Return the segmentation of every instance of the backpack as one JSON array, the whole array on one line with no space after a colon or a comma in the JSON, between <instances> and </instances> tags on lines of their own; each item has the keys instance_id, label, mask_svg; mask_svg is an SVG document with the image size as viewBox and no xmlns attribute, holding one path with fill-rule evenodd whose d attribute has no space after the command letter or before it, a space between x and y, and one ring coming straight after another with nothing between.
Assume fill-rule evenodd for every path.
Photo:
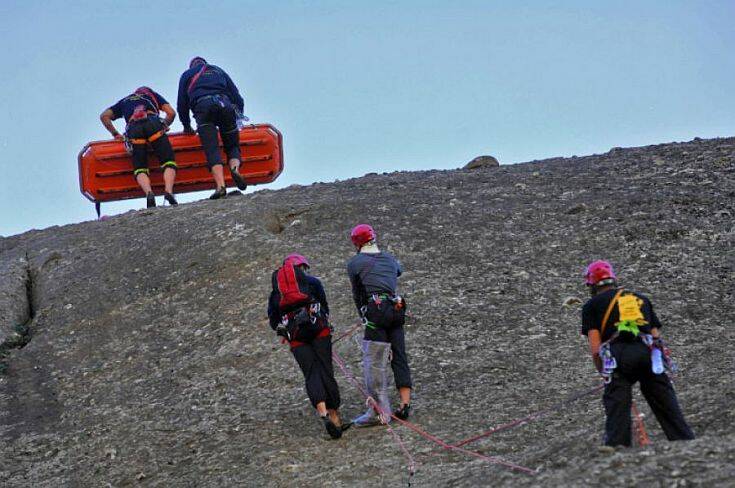
<instances>
[{"instance_id":1,"label":"backpack","mask_svg":"<svg viewBox=\"0 0 735 488\"><path fill-rule=\"evenodd\" d=\"M291 312L314 301L314 299L309 292L309 286L307 277L303 270L297 267L294 267L292 263L286 263L272 275L272 283L273 289L278 291L279 297L279 307L283 313Z\"/></svg>"}]
</instances>

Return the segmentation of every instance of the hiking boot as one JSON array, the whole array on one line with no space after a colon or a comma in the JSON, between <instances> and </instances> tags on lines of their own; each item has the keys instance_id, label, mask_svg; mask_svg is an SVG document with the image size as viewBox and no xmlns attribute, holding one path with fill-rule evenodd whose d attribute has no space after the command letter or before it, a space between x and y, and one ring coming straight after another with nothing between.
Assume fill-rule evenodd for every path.
<instances>
[{"instance_id":1,"label":"hiking boot","mask_svg":"<svg viewBox=\"0 0 735 488\"><path fill-rule=\"evenodd\" d=\"M239 170L236 168L231 168L231 174L233 179L236 184L237 188L242 191L245 191L247 188L247 184L243 177L239 174Z\"/></svg>"},{"instance_id":2,"label":"hiking boot","mask_svg":"<svg viewBox=\"0 0 735 488\"><path fill-rule=\"evenodd\" d=\"M176 206L179 204L178 203L173 195L167 192L164 192L164 199L172 206Z\"/></svg>"},{"instance_id":3,"label":"hiking boot","mask_svg":"<svg viewBox=\"0 0 735 488\"><path fill-rule=\"evenodd\" d=\"M211 200L215 200L226 197L227 193L226 187L221 187L216 190L209 198Z\"/></svg>"},{"instance_id":4,"label":"hiking boot","mask_svg":"<svg viewBox=\"0 0 735 488\"><path fill-rule=\"evenodd\" d=\"M336 425L329 417L325 415L326 416L321 417L326 429L328 433L332 439L339 439L342 435L342 429Z\"/></svg>"},{"instance_id":5,"label":"hiking boot","mask_svg":"<svg viewBox=\"0 0 735 488\"><path fill-rule=\"evenodd\" d=\"M155 196L153 192L146 194L146 198L147 208L151 208L156 207Z\"/></svg>"},{"instance_id":6,"label":"hiking boot","mask_svg":"<svg viewBox=\"0 0 735 488\"><path fill-rule=\"evenodd\" d=\"M406 404L401 406L393 412L393 415L397 418L404 421L408 419L410 414L411 405L410 404Z\"/></svg>"}]
</instances>

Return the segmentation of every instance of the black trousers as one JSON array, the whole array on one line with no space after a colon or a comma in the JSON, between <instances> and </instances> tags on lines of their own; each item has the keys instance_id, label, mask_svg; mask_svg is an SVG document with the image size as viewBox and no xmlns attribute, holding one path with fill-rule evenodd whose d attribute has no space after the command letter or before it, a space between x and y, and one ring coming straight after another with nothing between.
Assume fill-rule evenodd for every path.
<instances>
[{"instance_id":1,"label":"black trousers","mask_svg":"<svg viewBox=\"0 0 735 488\"><path fill-rule=\"evenodd\" d=\"M216 165L222 164L218 138L218 129L227 158L240 160L239 131L237 127L235 108L226 96L217 95L200 98L196 103L193 109L194 117L197 123L197 129L207 160L209 169Z\"/></svg>"},{"instance_id":2,"label":"black trousers","mask_svg":"<svg viewBox=\"0 0 735 488\"><path fill-rule=\"evenodd\" d=\"M127 127L126 134L129 139L146 140L163 129L163 125L158 117L151 115L145 119L131 122ZM176 168L174 151L167 135L164 132L160 137L149 143L157 157L162 167L171 167ZM142 173L148 173L148 142L141 143L132 143L132 157L135 175Z\"/></svg>"},{"instance_id":3,"label":"black trousers","mask_svg":"<svg viewBox=\"0 0 735 488\"><path fill-rule=\"evenodd\" d=\"M364 339L372 341L391 343L391 353L392 351L391 366L394 374L395 384L397 388L405 387L412 388L412 380L405 345L405 333L402 325L387 328L378 326L374 327L366 327L364 337Z\"/></svg>"},{"instance_id":4,"label":"black trousers","mask_svg":"<svg viewBox=\"0 0 735 488\"><path fill-rule=\"evenodd\" d=\"M642 393L669 440L686 440L693 439L694 435L684 418L671 382L666 374L654 374L651 369L650 350L639 339L632 342L617 342L612 344L612 353L617 363L611 382L605 386L603 399L606 415L605 435L604 444L611 446L621 445L631 446L631 419L632 385L639 381Z\"/></svg>"},{"instance_id":5,"label":"black trousers","mask_svg":"<svg viewBox=\"0 0 735 488\"><path fill-rule=\"evenodd\" d=\"M318 338L291 349L292 353L304 374L307 394L314 408L319 402L325 402L328 409L338 409L341 403L339 389L334 374L332 358L332 339L331 335L324 337Z\"/></svg>"}]
</instances>

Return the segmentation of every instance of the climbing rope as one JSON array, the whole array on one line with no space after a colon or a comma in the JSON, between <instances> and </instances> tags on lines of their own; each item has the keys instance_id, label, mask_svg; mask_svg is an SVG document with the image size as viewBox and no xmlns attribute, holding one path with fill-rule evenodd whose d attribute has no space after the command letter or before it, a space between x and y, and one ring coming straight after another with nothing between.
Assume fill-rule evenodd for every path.
<instances>
[{"instance_id":1,"label":"climbing rope","mask_svg":"<svg viewBox=\"0 0 735 488\"><path fill-rule=\"evenodd\" d=\"M463 446L489 436L497 432L501 431L527 423L559 410L564 405L575 401L588 395L598 392L604 388L604 385L598 385L593 388L574 394L544 409L524 417L493 428L480 434L465 439L455 443L454 446L459 447Z\"/></svg>"},{"instance_id":2,"label":"climbing rope","mask_svg":"<svg viewBox=\"0 0 735 488\"><path fill-rule=\"evenodd\" d=\"M399 418L388 412L381 413L388 415L394 420L407 427L426 439L438 445L446 450L458 452L484 460L489 463L501 465L524 473L533 475L537 472L532 469L509 462L497 457L489 456L452 445L442 440L436 436L425 431L415 424ZM367 398L369 398L369 396L354 377L339 355L333 351L333 358L347 380ZM374 403L377 412L382 412L379 405ZM387 423L388 430L393 430ZM405 448L404 453L410 455ZM411 457L411 462L413 465L413 460Z\"/></svg>"},{"instance_id":3,"label":"climbing rope","mask_svg":"<svg viewBox=\"0 0 735 488\"><path fill-rule=\"evenodd\" d=\"M366 403L380 413L382 420L386 413L382 411L379 405L365 390L356 379L339 355L333 351L333 359L340 369L345 377L366 399ZM408 485L410 486L410 481L416 470L416 464L413 457L400 437L388 423L384 423L389 433L393 436L394 440L401 450L406 458L408 463L409 477Z\"/></svg>"}]
</instances>

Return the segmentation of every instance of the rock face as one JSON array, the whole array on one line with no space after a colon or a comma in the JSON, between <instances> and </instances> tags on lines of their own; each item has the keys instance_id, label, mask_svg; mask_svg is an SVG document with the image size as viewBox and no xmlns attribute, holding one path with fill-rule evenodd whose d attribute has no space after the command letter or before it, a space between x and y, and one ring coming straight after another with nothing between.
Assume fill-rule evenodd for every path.
<instances>
[{"instance_id":1,"label":"rock face","mask_svg":"<svg viewBox=\"0 0 735 488\"><path fill-rule=\"evenodd\" d=\"M495 157L487 155L483 155L475 158L465 165L463 169L476 169L488 167L496 167L500 166L499 162Z\"/></svg>"},{"instance_id":2,"label":"rock face","mask_svg":"<svg viewBox=\"0 0 735 488\"><path fill-rule=\"evenodd\" d=\"M397 486L408 482L407 460L384 428L348 431L340 441L330 441L306 400L302 377L291 355L275 338L264 316L270 273L288 252L304 253L325 284L337 334L356 323L344 263L353 254L348 231L358 221L375 225L381 246L399 256L405 272L399 283L412 312L407 328L408 351L416 380L413 423L450 443L557 404L559 400L599 385L578 329L583 266L592 259L611 259L623 284L651 296L681 371L675 381L684 412L699 438L688 443L667 443L640 394L635 394L653 445L610 452L598 451L604 417L598 392L561 406L545 416L463 447L537 470L533 476L460 453L448 453L402 425L394 428L417 463L415 486L729 485L735 477L734 283L735 271L735 139L716 139L625 149L588 157L561 158L473 171L434 171L372 175L342 182L253 193L237 198L136 211L105 220L53 228L0 239L3 289L19 300L1 300L3 321L25 320L26 339L7 348L6 371L0 374L0 485L12 487L106 486ZM345 417L361 413L365 399L338 373ZM355 374L359 374L359 351L350 339L334 346Z\"/></svg>"}]
</instances>

